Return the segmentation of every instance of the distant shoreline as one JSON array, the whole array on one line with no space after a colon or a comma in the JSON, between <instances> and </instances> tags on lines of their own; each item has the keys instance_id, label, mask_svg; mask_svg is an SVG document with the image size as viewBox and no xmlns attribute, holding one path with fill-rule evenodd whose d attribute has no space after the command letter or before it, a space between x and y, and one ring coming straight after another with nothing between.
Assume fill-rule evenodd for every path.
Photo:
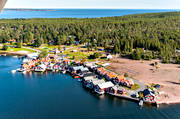
<instances>
[{"instance_id":1,"label":"distant shoreline","mask_svg":"<svg viewBox=\"0 0 180 119\"><path fill-rule=\"evenodd\" d=\"M23 19L42 18L80 18L78 19L85 18L96 18L113 17L117 17L129 15L145 14L152 13L159 13L176 12L180 12L180 8L179 10L163 9L125 9L63 9L65 8L59 9L34 9L28 8L30 9L22 8L5 8L4 11L0 15L0 19ZM37 14L34 14L35 13Z\"/></svg>"},{"instance_id":2,"label":"distant shoreline","mask_svg":"<svg viewBox=\"0 0 180 119\"><path fill-rule=\"evenodd\" d=\"M5 9L3 10L12 11L57 11L54 9Z\"/></svg>"}]
</instances>

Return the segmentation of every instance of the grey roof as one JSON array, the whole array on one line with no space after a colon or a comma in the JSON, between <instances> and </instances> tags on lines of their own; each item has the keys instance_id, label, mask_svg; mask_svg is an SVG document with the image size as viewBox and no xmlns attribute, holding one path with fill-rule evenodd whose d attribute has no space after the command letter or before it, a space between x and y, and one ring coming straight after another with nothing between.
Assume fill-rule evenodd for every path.
<instances>
[{"instance_id":1,"label":"grey roof","mask_svg":"<svg viewBox=\"0 0 180 119\"><path fill-rule=\"evenodd\" d=\"M101 84L106 82L103 80L97 80L99 79L92 81L93 85L96 85Z\"/></svg>"},{"instance_id":2,"label":"grey roof","mask_svg":"<svg viewBox=\"0 0 180 119\"><path fill-rule=\"evenodd\" d=\"M115 85L117 86L111 87L115 90L124 90L126 88L124 88L120 86L119 86Z\"/></svg>"},{"instance_id":3,"label":"grey roof","mask_svg":"<svg viewBox=\"0 0 180 119\"><path fill-rule=\"evenodd\" d=\"M89 72L85 74L84 77L93 76L95 77L97 75L93 74L95 73Z\"/></svg>"},{"instance_id":4,"label":"grey roof","mask_svg":"<svg viewBox=\"0 0 180 119\"><path fill-rule=\"evenodd\" d=\"M78 71L76 70L87 71L89 70L85 67L81 66L76 66L78 67L73 67L73 70Z\"/></svg>"},{"instance_id":5,"label":"grey roof","mask_svg":"<svg viewBox=\"0 0 180 119\"><path fill-rule=\"evenodd\" d=\"M90 82L97 80L99 80L93 76L88 76L90 77L84 77L84 80L87 81L92 81Z\"/></svg>"}]
</instances>

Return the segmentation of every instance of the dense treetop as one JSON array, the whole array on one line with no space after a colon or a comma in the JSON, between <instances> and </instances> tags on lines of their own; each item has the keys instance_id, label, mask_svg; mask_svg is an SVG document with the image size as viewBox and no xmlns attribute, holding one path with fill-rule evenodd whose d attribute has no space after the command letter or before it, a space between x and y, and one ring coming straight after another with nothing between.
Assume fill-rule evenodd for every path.
<instances>
[{"instance_id":1,"label":"dense treetop","mask_svg":"<svg viewBox=\"0 0 180 119\"><path fill-rule=\"evenodd\" d=\"M144 14L132 15L117 17L95 18L85 18L81 19L71 18L42 19L4 19L0 20L0 43L4 43L11 39L15 39L19 44L22 43L28 44L37 47L44 43L50 43L55 45L64 44L69 45L74 44L76 40L82 44L88 44L89 49L96 48L99 46L104 47L107 51L111 51L113 53L118 53L127 55L132 56L133 59L149 59L157 57L162 58L165 62L169 62L172 57L177 57L175 53L176 49L180 49L180 12L170 12L168 13L156 13Z\"/></svg>"}]
</instances>

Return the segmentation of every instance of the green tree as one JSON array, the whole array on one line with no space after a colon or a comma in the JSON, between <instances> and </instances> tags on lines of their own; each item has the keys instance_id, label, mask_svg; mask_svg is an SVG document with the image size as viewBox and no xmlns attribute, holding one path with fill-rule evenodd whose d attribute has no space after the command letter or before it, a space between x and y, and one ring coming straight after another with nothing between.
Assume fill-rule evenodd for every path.
<instances>
[{"instance_id":1,"label":"green tree","mask_svg":"<svg viewBox=\"0 0 180 119\"><path fill-rule=\"evenodd\" d=\"M114 51L116 54L120 53L120 49L119 49L117 44L116 46L115 44Z\"/></svg>"},{"instance_id":2,"label":"green tree","mask_svg":"<svg viewBox=\"0 0 180 119\"><path fill-rule=\"evenodd\" d=\"M179 64L180 64L180 56L177 56L176 59L176 63Z\"/></svg>"},{"instance_id":3,"label":"green tree","mask_svg":"<svg viewBox=\"0 0 180 119\"><path fill-rule=\"evenodd\" d=\"M16 47L18 48L22 48L22 41L19 39L18 38L16 45L17 43Z\"/></svg>"},{"instance_id":4,"label":"green tree","mask_svg":"<svg viewBox=\"0 0 180 119\"><path fill-rule=\"evenodd\" d=\"M8 50L8 46L7 45L3 45L2 50L6 50L4 51Z\"/></svg>"},{"instance_id":5,"label":"green tree","mask_svg":"<svg viewBox=\"0 0 180 119\"><path fill-rule=\"evenodd\" d=\"M101 53L96 52L93 54L94 58L95 59L99 58L101 55Z\"/></svg>"},{"instance_id":6,"label":"green tree","mask_svg":"<svg viewBox=\"0 0 180 119\"><path fill-rule=\"evenodd\" d=\"M140 60L142 56L140 48L138 48L134 50L132 54L132 59L139 60Z\"/></svg>"},{"instance_id":7,"label":"green tree","mask_svg":"<svg viewBox=\"0 0 180 119\"><path fill-rule=\"evenodd\" d=\"M39 58L44 58L48 56L48 51L44 49L44 51L43 49L39 55Z\"/></svg>"},{"instance_id":8,"label":"green tree","mask_svg":"<svg viewBox=\"0 0 180 119\"><path fill-rule=\"evenodd\" d=\"M83 64L88 60L85 58L83 58L81 61L82 65Z\"/></svg>"},{"instance_id":9,"label":"green tree","mask_svg":"<svg viewBox=\"0 0 180 119\"><path fill-rule=\"evenodd\" d=\"M40 38L38 37L35 41L33 45L35 47L40 47L42 44L42 42Z\"/></svg>"}]
</instances>

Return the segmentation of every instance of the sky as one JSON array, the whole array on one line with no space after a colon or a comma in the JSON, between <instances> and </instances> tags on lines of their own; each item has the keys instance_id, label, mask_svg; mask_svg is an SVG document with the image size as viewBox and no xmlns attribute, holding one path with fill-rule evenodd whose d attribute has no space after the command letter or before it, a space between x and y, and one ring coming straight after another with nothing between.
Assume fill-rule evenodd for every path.
<instances>
[{"instance_id":1,"label":"sky","mask_svg":"<svg viewBox=\"0 0 180 119\"><path fill-rule=\"evenodd\" d=\"M117 9L180 9L180 0L8 0L6 6L5 4L5 8L100 8Z\"/></svg>"}]
</instances>

